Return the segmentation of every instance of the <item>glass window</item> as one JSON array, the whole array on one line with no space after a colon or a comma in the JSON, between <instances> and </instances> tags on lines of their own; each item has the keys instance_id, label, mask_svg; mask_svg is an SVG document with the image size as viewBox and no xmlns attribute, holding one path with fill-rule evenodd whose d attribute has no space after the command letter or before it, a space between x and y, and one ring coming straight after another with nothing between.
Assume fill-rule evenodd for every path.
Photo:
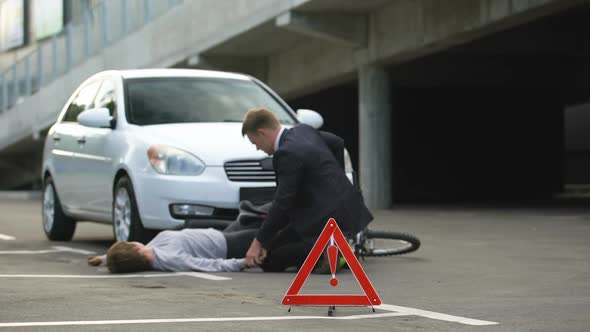
<instances>
[{"instance_id":1,"label":"glass window","mask_svg":"<svg viewBox=\"0 0 590 332\"><path fill-rule=\"evenodd\" d=\"M68 122L77 122L77 116L83 111L91 107L98 88L101 81L95 81L90 83L81 89L78 94L73 100L69 106L64 117L61 121Z\"/></svg>"},{"instance_id":2,"label":"glass window","mask_svg":"<svg viewBox=\"0 0 590 332\"><path fill-rule=\"evenodd\" d=\"M274 112L282 124L295 124L295 120L279 102L262 87L250 80L219 78L152 78L148 79L126 79L126 88L128 99L127 117L128 122L139 125L149 125L171 123L204 122L241 122L248 109L264 107Z\"/></svg>"},{"instance_id":3,"label":"glass window","mask_svg":"<svg viewBox=\"0 0 590 332\"><path fill-rule=\"evenodd\" d=\"M96 108L105 108L109 109L110 116L116 115L116 106L117 108L116 99L116 89L114 81L108 80L104 80L99 90L95 99L94 106Z\"/></svg>"}]
</instances>

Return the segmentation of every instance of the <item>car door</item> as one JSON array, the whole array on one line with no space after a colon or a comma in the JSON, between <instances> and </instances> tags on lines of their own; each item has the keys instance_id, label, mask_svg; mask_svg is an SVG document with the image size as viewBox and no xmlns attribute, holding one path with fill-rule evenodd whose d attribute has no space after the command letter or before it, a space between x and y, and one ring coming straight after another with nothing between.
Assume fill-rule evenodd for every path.
<instances>
[{"instance_id":1,"label":"car door","mask_svg":"<svg viewBox=\"0 0 590 332\"><path fill-rule=\"evenodd\" d=\"M50 146L47 152L51 154L51 160L52 168L51 172L56 190L62 206L66 211L70 211L72 207L72 202L75 196L71 181L70 175L72 171L73 160L73 156L76 149L76 143L74 138L76 135L76 128L72 123L66 122L56 123L50 132L47 139Z\"/></svg>"},{"instance_id":2,"label":"car door","mask_svg":"<svg viewBox=\"0 0 590 332\"><path fill-rule=\"evenodd\" d=\"M84 174L84 188L80 191L81 198L84 202L84 210L95 218L105 221L111 221L111 212L113 172L113 150L108 148L108 142L111 141L115 129L109 128L98 128L84 127L84 135L81 140L84 142L79 145L79 158ZM108 108L110 115L115 118L114 124L116 123L117 95L117 86L114 80L110 78L105 78L102 82L94 101L93 108Z\"/></svg>"},{"instance_id":3,"label":"car door","mask_svg":"<svg viewBox=\"0 0 590 332\"><path fill-rule=\"evenodd\" d=\"M82 211L83 201L80 195L83 189L84 175L83 165L80 161L79 155L81 142L81 138L85 136L85 129L77 121L78 114L92 106L100 81L95 80L87 83L80 89L77 95L70 104L59 124L54 131L51 139L56 143L53 150L54 159L58 161L55 166L54 175L57 190L62 204L67 211L74 214L78 214Z\"/></svg>"}]
</instances>

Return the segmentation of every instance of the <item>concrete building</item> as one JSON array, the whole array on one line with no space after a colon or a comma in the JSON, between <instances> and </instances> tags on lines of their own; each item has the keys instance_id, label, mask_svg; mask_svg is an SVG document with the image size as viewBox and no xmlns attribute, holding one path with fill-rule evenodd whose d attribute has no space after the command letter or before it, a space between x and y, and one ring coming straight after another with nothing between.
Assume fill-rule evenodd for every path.
<instances>
[{"instance_id":1,"label":"concrete building","mask_svg":"<svg viewBox=\"0 0 590 332\"><path fill-rule=\"evenodd\" d=\"M589 184L588 107L580 106L590 101L590 1L574 0L231 0L220 1L206 0L181 1L127 0L118 2L98 2L92 14L78 24L68 25L61 34L30 47L28 53L19 55L17 66L7 66L1 78L0 149L0 188L16 188L38 183L44 132L53 123L69 95L87 76L104 69L167 67L207 68L248 73L266 82L295 108L312 108L324 115L327 129L344 137L360 176L361 186L370 207L387 208L396 202L521 199L547 198L564 191L566 183Z\"/></svg>"}]
</instances>

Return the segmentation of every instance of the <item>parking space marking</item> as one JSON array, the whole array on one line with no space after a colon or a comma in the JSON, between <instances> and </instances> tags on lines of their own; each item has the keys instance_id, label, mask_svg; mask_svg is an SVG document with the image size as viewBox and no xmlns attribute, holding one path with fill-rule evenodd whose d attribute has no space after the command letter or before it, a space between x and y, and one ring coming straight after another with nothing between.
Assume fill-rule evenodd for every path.
<instances>
[{"instance_id":1,"label":"parking space marking","mask_svg":"<svg viewBox=\"0 0 590 332\"><path fill-rule=\"evenodd\" d=\"M462 323L462 324L479 326L492 325L496 325L499 323L496 322L480 320L457 316L450 315L441 313L423 310L414 308L392 305L387 304L383 304L375 307L384 310L391 311L428 318L452 322Z\"/></svg>"},{"instance_id":2,"label":"parking space marking","mask_svg":"<svg viewBox=\"0 0 590 332\"><path fill-rule=\"evenodd\" d=\"M0 240L14 240L17 239L13 236L2 234L0 234Z\"/></svg>"},{"instance_id":3,"label":"parking space marking","mask_svg":"<svg viewBox=\"0 0 590 332\"><path fill-rule=\"evenodd\" d=\"M69 252L81 254L86 255L91 255L96 253L94 251L90 251L62 246L53 246L52 249L38 250L10 250L0 251L0 254L8 255L15 254L41 254L61 252Z\"/></svg>"},{"instance_id":4,"label":"parking space marking","mask_svg":"<svg viewBox=\"0 0 590 332\"><path fill-rule=\"evenodd\" d=\"M64 252L70 252L77 253L85 255L90 255L97 254L93 251L90 251L79 249L69 247L61 246L55 246L51 247L54 248L56 250Z\"/></svg>"},{"instance_id":5,"label":"parking space marking","mask_svg":"<svg viewBox=\"0 0 590 332\"><path fill-rule=\"evenodd\" d=\"M111 325L134 324L172 323L218 322L230 322L253 321L274 321L297 320L349 320L368 319L392 317L407 316L407 314L391 312L385 313L358 315L337 317L323 316L286 316L246 317L235 317L193 318L167 319L147 319L125 320L110 320L88 321L67 321L45 322L22 322L0 323L0 327L21 327L44 326L63 326L86 325Z\"/></svg>"},{"instance_id":6,"label":"parking space marking","mask_svg":"<svg viewBox=\"0 0 590 332\"><path fill-rule=\"evenodd\" d=\"M264 321L306 320L353 320L408 316L415 316L469 325L482 326L499 324L495 322L479 320L445 314L413 308L386 304L382 304L374 307L381 310L388 311L384 313L375 313L335 317L333 316L275 316L247 317L222 317L200 318L157 319L140 319L118 320L73 321L33 322L16 322L0 323L0 327L21 327L44 326L63 326L86 325L112 325L135 324L172 323L218 322Z\"/></svg>"},{"instance_id":7,"label":"parking space marking","mask_svg":"<svg viewBox=\"0 0 590 332\"><path fill-rule=\"evenodd\" d=\"M232 278L204 273L198 272L174 272L172 273L157 273L135 274L116 274L94 275L44 275L22 274L10 274L0 275L0 278L47 278L66 279L70 278L77 279L103 279L126 278L145 278L168 277L188 276L198 278L216 281L232 280Z\"/></svg>"},{"instance_id":8,"label":"parking space marking","mask_svg":"<svg viewBox=\"0 0 590 332\"><path fill-rule=\"evenodd\" d=\"M180 272L176 273L178 274L195 277L205 279L219 281L228 280L232 280L232 278L228 277L224 277L205 273L199 272Z\"/></svg>"}]
</instances>

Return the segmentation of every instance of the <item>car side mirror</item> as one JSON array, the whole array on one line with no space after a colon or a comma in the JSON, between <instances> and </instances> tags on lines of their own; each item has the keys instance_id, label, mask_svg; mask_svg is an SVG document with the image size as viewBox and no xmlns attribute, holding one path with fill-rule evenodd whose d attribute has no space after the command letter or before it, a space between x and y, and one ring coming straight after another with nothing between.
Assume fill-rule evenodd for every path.
<instances>
[{"instance_id":1,"label":"car side mirror","mask_svg":"<svg viewBox=\"0 0 590 332\"><path fill-rule=\"evenodd\" d=\"M322 127L324 122L323 117L318 113L312 110L306 109L300 109L295 113L297 113L297 117L299 121L300 122L309 125L314 128L318 129Z\"/></svg>"},{"instance_id":2,"label":"car side mirror","mask_svg":"<svg viewBox=\"0 0 590 332\"><path fill-rule=\"evenodd\" d=\"M88 127L101 128L111 128L113 118L110 114L110 111L106 108L92 108L82 112L78 115L77 120L80 124Z\"/></svg>"}]
</instances>

